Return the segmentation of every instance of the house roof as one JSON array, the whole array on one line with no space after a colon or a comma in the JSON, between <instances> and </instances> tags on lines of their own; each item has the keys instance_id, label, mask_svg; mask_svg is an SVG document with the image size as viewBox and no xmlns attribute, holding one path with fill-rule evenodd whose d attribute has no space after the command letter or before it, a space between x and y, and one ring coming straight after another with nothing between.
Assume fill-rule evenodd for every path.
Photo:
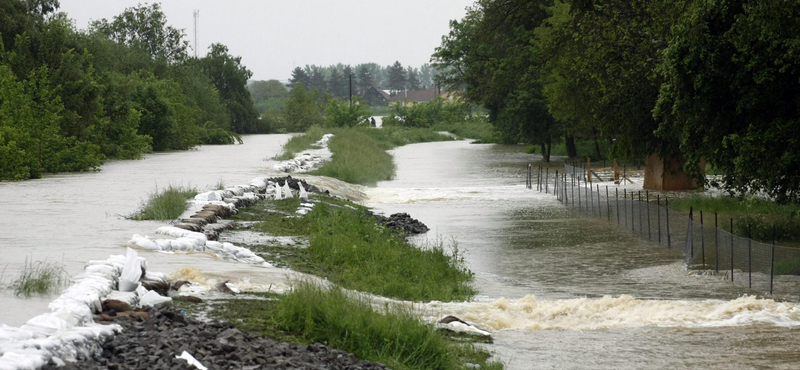
<instances>
[{"instance_id":1,"label":"house roof","mask_svg":"<svg viewBox=\"0 0 800 370\"><path fill-rule=\"evenodd\" d=\"M390 98L389 101L394 102L401 102L405 101L412 102L425 102L430 101L435 99L437 95L436 89L432 88L430 89L406 90L398 92L398 93Z\"/></svg>"}]
</instances>

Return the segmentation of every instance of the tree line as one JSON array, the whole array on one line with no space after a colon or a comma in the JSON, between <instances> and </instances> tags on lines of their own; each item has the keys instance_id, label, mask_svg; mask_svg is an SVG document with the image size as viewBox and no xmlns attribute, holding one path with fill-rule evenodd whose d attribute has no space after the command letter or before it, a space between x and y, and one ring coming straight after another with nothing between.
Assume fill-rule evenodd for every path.
<instances>
[{"instance_id":1,"label":"tree line","mask_svg":"<svg viewBox=\"0 0 800 370\"><path fill-rule=\"evenodd\" d=\"M0 180L16 180L40 177L45 172L80 171L96 168L107 158L132 159L150 151L183 150L199 144L230 144L240 140L238 134L265 132L245 85L251 74L238 57L231 55L225 45L213 44L205 57L193 58L188 55L188 43L182 30L171 27L158 4L133 6L114 18L92 22L86 31L78 31L65 14L58 11L58 0L0 0L0 160Z\"/></svg>"},{"instance_id":2,"label":"tree line","mask_svg":"<svg viewBox=\"0 0 800 370\"><path fill-rule=\"evenodd\" d=\"M376 63L368 63L358 64L354 66L339 64L328 66L307 65L303 68L297 66L291 73L290 86L302 81L306 89L328 93L335 97L344 99L349 97L350 77L352 76L353 91L364 91L372 86L384 90L388 90L394 93L405 90L413 90L429 88L434 86L437 72L435 68L426 63L418 68L410 66L405 67L397 60L393 65L382 66Z\"/></svg>"},{"instance_id":3,"label":"tree line","mask_svg":"<svg viewBox=\"0 0 800 370\"><path fill-rule=\"evenodd\" d=\"M465 101L484 107L504 141L539 144L547 161L552 143L564 142L571 157L575 155L575 139L609 143L611 156L639 160L650 154L684 163L683 169L703 179L699 164L705 162L722 174L722 185L733 193L763 192L781 201L800 201L800 148L798 144L800 128L800 52L800 1L781 2L748 0L478 0L461 21L451 21L450 30L432 57L432 65L440 71L439 80L451 89L461 87Z\"/></svg>"}]
</instances>

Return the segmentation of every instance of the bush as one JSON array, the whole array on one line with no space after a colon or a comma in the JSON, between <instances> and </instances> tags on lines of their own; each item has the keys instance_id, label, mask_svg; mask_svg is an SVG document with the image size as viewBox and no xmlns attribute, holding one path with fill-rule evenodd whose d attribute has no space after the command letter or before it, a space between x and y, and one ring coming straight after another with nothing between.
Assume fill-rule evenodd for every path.
<instances>
[{"instance_id":1,"label":"bush","mask_svg":"<svg viewBox=\"0 0 800 370\"><path fill-rule=\"evenodd\" d=\"M150 194L149 198L142 206L141 210L137 213L130 217L137 220L172 220L177 218L188 208L187 200L195 196L197 193L196 189L192 188L178 186L176 187L171 185L160 191L157 189Z\"/></svg>"},{"instance_id":2,"label":"bush","mask_svg":"<svg viewBox=\"0 0 800 370\"><path fill-rule=\"evenodd\" d=\"M365 121L370 118L370 110L368 106L361 101L359 97L355 97L353 103L336 99L330 99L326 109L326 118L325 116L326 127L352 127L358 125L363 125Z\"/></svg>"}]
</instances>

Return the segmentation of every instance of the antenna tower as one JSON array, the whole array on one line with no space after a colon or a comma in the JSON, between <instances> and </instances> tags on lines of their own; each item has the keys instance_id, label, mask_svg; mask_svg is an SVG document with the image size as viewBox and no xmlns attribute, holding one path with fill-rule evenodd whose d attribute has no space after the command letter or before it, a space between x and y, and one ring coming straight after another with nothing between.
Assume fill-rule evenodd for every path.
<instances>
[{"instance_id":1,"label":"antenna tower","mask_svg":"<svg viewBox=\"0 0 800 370\"><path fill-rule=\"evenodd\" d=\"M199 10L193 10L194 30L194 55L196 59L198 56L198 43L199 29L198 31L199 23Z\"/></svg>"}]
</instances>

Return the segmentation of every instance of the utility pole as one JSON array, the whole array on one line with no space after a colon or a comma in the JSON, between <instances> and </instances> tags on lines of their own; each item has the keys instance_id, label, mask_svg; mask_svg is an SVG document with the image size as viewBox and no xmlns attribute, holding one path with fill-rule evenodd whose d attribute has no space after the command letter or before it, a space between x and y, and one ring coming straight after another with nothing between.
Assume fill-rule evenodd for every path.
<instances>
[{"instance_id":1,"label":"utility pole","mask_svg":"<svg viewBox=\"0 0 800 370\"><path fill-rule=\"evenodd\" d=\"M199 10L193 10L194 30L194 43L193 47L194 51L194 57L197 58L198 56L198 40L199 32L198 28L199 24Z\"/></svg>"},{"instance_id":2,"label":"utility pole","mask_svg":"<svg viewBox=\"0 0 800 370\"><path fill-rule=\"evenodd\" d=\"M352 107L352 73L350 73L349 76L349 99L350 107Z\"/></svg>"}]
</instances>

